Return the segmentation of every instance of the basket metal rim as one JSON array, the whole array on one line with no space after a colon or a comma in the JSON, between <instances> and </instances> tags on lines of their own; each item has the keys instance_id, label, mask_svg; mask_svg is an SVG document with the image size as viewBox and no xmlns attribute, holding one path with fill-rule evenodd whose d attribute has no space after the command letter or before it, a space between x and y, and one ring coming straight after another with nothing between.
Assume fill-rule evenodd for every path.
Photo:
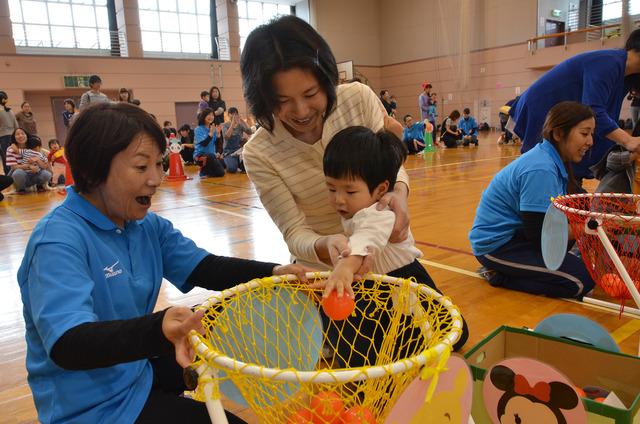
<instances>
[{"instance_id":1,"label":"basket metal rim","mask_svg":"<svg viewBox=\"0 0 640 424\"><path fill-rule=\"evenodd\" d=\"M192 331L189 339L197 353L207 361L211 361L221 369L278 381L324 383L338 383L377 378L387 375L393 375L423 366L433 358L438 358L445 350L450 349L459 338L462 332L462 320L461 315L456 306L446 297L429 287L406 279L371 273L364 279L371 280L378 280L391 284L399 285L407 281L412 288L416 288L438 300L449 312L453 318L452 331L434 346L415 355L389 364L376 366L334 370L326 369L311 371L300 371L288 369L269 368L236 360L228 356L210 350L202 340L202 335ZM256 288L262 285L297 280L297 275L284 275L252 280L225 290L211 297L197 308L208 308L231 296ZM329 270L324 272L310 272L306 274L308 279L326 279L330 274Z\"/></svg>"},{"instance_id":2,"label":"basket metal rim","mask_svg":"<svg viewBox=\"0 0 640 424\"><path fill-rule=\"evenodd\" d=\"M576 215L597 219L611 220L618 221L640 223L640 216L634 215L635 216L627 215L606 213L606 212L589 211L568 206L560 202L567 199L604 197L613 198L634 198L640 202L640 195L624 193L579 193L575 194L563 195L553 198L553 206L567 214Z\"/></svg>"}]
</instances>

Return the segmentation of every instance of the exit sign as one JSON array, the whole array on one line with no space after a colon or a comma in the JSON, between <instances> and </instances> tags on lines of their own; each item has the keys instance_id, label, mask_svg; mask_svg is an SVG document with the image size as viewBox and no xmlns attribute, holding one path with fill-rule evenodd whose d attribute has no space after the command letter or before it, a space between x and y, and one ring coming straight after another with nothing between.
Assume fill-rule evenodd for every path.
<instances>
[{"instance_id":1,"label":"exit sign","mask_svg":"<svg viewBox=\"0 0 640 424\"><path fill-rule=\"evenodd\" d=\"M552 10L551 11L551 16L554 17L558 17L556 18L562 17L562 10L558 9L554 9Z\"/></svg>"},{"instance_id":2,"label":"exit sign","mask_svg":"<svg viewBox=\"0 0 640 424\"><path fill-rule=\"evenodd\" d=\"M89 88L89 76L63 76L64 84L64 88Z\"/></svg>"}]
</instances>

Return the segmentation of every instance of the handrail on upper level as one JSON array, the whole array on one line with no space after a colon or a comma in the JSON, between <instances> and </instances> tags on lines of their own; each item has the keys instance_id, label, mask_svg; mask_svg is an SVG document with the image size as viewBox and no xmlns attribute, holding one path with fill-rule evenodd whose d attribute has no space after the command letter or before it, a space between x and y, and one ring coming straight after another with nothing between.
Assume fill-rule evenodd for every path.
<instances>
[{"instance_id":1,"label":"handrail on upper level","mask_svg":"<svg viewBox=\"0 0 640 424\"><path fill-rule=\"evenodd\" d=\"M575 34L597 32L600 32L600 39L603 44L606 37L606 30L614 28L620 28L621 30L622 25L620 22L615 24L611 24L580 29L573 31L562 32L553 34L548 34L532 38L527 40L528 51L532 54L537 50L538 41L542 40L563 37L563 43L565 50L567 46L568 37ZM634 21L634 26L638 26L639 20Z\"/></svg>"}]
</instances>

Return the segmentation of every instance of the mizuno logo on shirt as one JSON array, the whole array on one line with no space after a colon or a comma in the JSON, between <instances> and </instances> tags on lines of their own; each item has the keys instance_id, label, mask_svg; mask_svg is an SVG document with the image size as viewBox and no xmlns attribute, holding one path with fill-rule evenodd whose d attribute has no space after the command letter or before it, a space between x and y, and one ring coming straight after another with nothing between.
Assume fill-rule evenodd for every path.
<instances>
[{"instance_id":1,"label":"mizuno logo on shirt","mask_svg":"<svg viewBox=\"0 0 640 424\"><path fill-rule=\"evenodd\" d=\"M116 271L115 267L119 264L119 260L117 261L113 265L102 268L105 273L105 278L108 279L116 276L121 274L122 273L122 269L117 269Z\"/></svg>"}]
</instances>

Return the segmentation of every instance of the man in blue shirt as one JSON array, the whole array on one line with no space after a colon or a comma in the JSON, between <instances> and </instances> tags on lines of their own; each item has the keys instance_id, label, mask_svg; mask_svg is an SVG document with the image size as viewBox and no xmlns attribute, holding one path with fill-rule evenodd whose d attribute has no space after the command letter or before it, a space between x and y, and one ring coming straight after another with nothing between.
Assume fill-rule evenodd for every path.
<instances>
[{"instance_id":1,"label":"man in blue shirt","mask_svg":"<svg viewBox=\"0 0 640 424\"><path fill-rule=\"evenodd\" d=\"M458 128L462 131L463 139L463 146L469 146L470 142L478 146L478 126L474 118L470 114L470 109L466 107L463 111L463 115L462 119L458 123Z\"/></svg>"},{"instance_id":2,"label":"man in blue shirt","mask_svg":"<svg viewBox=\"0 0 640 424\"><path fill-rule=\"evenodd\" d=\"M640 73L640 29L632 32L627 41L624 50L602 50L586 52L572 57L557 65L532 84L516 101L510 110L515 132L522 140L522 153L528 151L539 142L546 114L552 106L562 101L570 100L577 101L590 106L595 113L596 127L592 152L578 164L573 165L575 178L593 178L589 167L599 162L616 142L632 152L640 153L640 138L631 136L619 127L617 123L626 93L635 87L630 86L633 79L632 75Z\"/></svg>"},{"instance_id":3,"label":"man in blue shirt","mask_svg":"<svg viewBox=\"0 0 640 424\"><path fill-rule=\"evenodd\" d=\"M425 122L415 122L410 114L406 114L404 118L405 127L403 131L403 140L406 144L409 152L415 154L422 152L425 146L424 141Z\"/></svg>"}]
</instances>

